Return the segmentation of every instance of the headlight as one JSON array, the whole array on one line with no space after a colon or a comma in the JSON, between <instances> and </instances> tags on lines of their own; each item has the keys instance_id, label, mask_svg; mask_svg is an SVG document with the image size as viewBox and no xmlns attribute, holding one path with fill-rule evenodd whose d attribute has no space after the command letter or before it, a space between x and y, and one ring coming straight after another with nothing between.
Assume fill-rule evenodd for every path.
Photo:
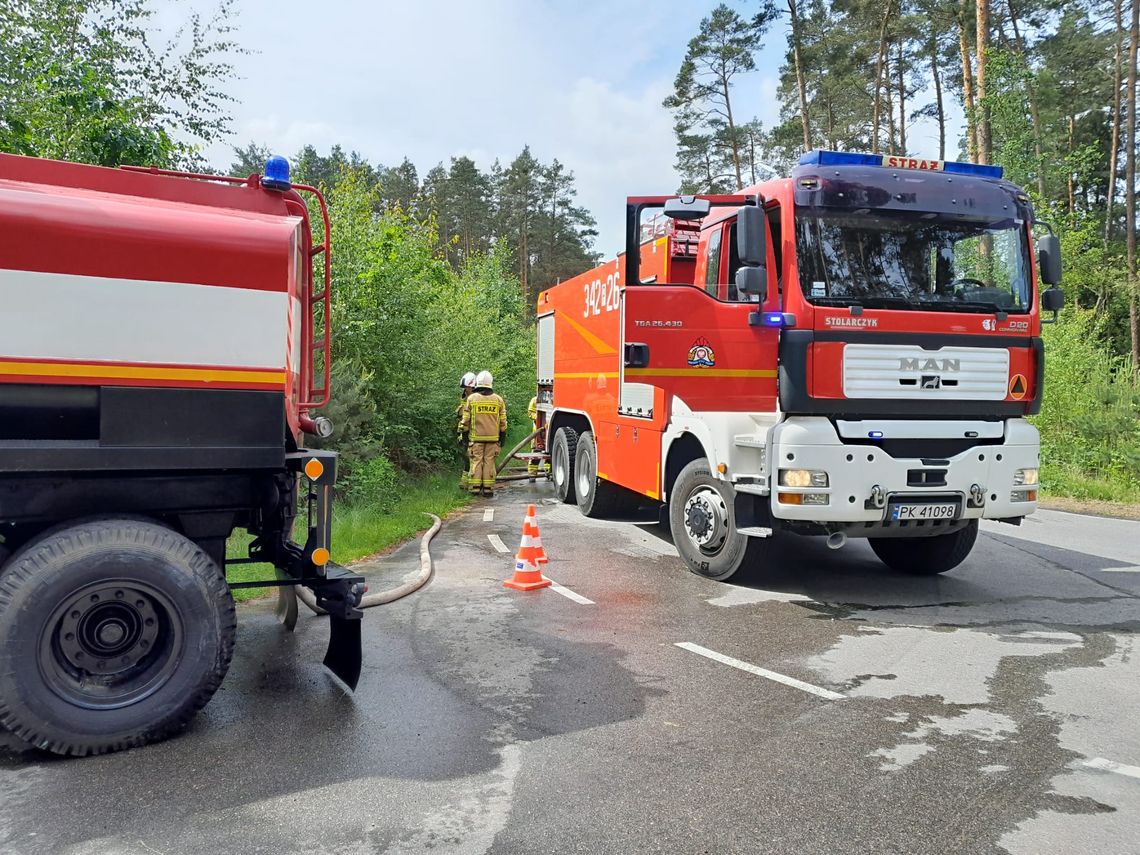
<instances>
[{"instance_id":1,"label":"headlight","mask_svg":"<svg viewBox=\"0 0 1140 855\"><path fill-rule=\"evenodd\" d=\"M1038 468L1028 468L1014 471L1013 484L1016 486L1032 486L1038 484Z\"/></svg>"},{"instance_id":2,"label":"headlight","mask_svg":"<svg viewBox=\"0 0 1140 855\"><path fill-rule=\"evenodd\" d=\"M828 474L824 471L800 469L786 469L780 471L780 477L779 482L781 486L797 488L818 487L829 487L829 481Z\"/></svg>"}]
</instances>

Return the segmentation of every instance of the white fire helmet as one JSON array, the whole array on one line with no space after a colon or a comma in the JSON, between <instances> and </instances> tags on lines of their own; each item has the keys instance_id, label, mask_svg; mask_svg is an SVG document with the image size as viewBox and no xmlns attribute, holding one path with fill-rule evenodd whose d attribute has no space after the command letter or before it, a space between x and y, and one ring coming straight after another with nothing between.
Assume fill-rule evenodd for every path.
<instances>
[{"instance_id":1,"label":"white fire helmet","mask_svg":"<svg viewBox=\"0 0 1140 855\"><path fill-rule=\"evenodd\" d=\"M476 380L476 376L474 372L466 372L461 379L461 388L469 388L474 387Z\"/></svg>"},{"instance_id":2,"label":"white fire helmet","mask_svg":"<svg viewBox=\"0 0 1140 855\"><path fill-rule=\"evenodd\" d=\"M475 383L476 387L484 388L493 389L493 377L491 372L485 370L480 372L476 378Z\"/></svg>"}]
</instances>

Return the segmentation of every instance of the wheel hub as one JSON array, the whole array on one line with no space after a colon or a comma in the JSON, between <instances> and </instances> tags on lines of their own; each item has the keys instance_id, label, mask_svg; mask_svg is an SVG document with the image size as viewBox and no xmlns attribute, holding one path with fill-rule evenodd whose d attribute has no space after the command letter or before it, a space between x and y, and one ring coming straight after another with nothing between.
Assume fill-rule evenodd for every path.
<instances>
[{"instance_id":1,"label":"wheel hub","mask_svg":"<svg viewBox=\"0 0 1140 855\"><path fill-rule=\"evenodd\" d=\"M728 536L728 513L726 504L720 494L711 488L703 487L694 492L686 502L684 507L685 531L696 546L706 552L717 552Z\"/></svg>"},{"instance_id":2,"label":"wheel hub","mask_svg":"<svg viewBox=\"0 0 1140 855\"><path fill-rule=\"evenodd\" d=\"M89 585L71 595L54 613L39 647L40 668L54 691L70 703L89 708L113 708L130 704L151 693L167 680L177 664L183 635L178 612L166 597L148 584L132 580L110 580Z\"/></svg>"}]
</instances>

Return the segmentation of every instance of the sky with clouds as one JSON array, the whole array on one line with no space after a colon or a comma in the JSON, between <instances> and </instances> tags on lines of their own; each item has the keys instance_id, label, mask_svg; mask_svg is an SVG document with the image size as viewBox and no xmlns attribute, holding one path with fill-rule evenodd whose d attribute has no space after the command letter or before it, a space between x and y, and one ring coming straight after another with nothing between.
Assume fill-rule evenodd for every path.
<instances>
[{"instance_id":1,"label":"sky with clouds","mask_svg":"<svg viewBox=\"0 0 1140 855\"><path fill-rule=\"evenodd\" d=\"M323 151L337 143L379 164L394 165L407 155L422 173L454 156L469 155L486 169L496 157L507 162L526 144L544 162L557 158L576 174L580 201L599 222L598 250L611 256L623 242L623 205L626 195L670 192L677 186L671 118L660 102L667 95L689 39L715 4L714 0L639 2L608 0L331 0L316 4L284 0L239 0L239 40L255 52L235 60L240 78L227 87L235 97L233 143L257 142L289 156L308 143ZM738 79L736 112L760 118L768 128L778 121L777 78L787 47L786 23L781 19L769 30L754 73ZM219 144L206 152L215 166L229 166L231 149ZM727 0L744 15L756 8L749 0ZM163 11L175 17L187 7L176 3Z\"/></svg>"}]
</instances>

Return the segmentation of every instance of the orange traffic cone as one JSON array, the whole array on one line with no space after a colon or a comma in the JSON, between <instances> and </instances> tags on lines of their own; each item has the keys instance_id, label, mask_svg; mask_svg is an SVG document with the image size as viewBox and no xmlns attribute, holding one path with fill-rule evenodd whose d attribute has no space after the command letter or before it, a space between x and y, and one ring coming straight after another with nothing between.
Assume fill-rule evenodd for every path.
<instances>
[{"instance_id":1,"label":"orange traffic cone","mask_svg":"<svg viewBox=\"0 0 1140 855\"><path fill-rule=\"evenodd\" d=\"M533 545L536 551L535 556L536 563L540 565L549 563L549 559L546 554L543 546L537 522L535 505L529 505L526 517L524 521L524 534L529 530Z\"/></svg>"},{"instance_id":2,"label":"orange traffic cone","mask_svg":"<svg viewBox=\"0 0 1140 855\"><path fill-rule=\"evenodd\" d=\"M540 589L551 585L552 581L543 576L537 565L538 554L530 529L529 522L524 522L523 533L518 553L515 558L514 572L511 579L504 581L504 586L517 590L524 591Z\"/></svg>"}]
</instances>

